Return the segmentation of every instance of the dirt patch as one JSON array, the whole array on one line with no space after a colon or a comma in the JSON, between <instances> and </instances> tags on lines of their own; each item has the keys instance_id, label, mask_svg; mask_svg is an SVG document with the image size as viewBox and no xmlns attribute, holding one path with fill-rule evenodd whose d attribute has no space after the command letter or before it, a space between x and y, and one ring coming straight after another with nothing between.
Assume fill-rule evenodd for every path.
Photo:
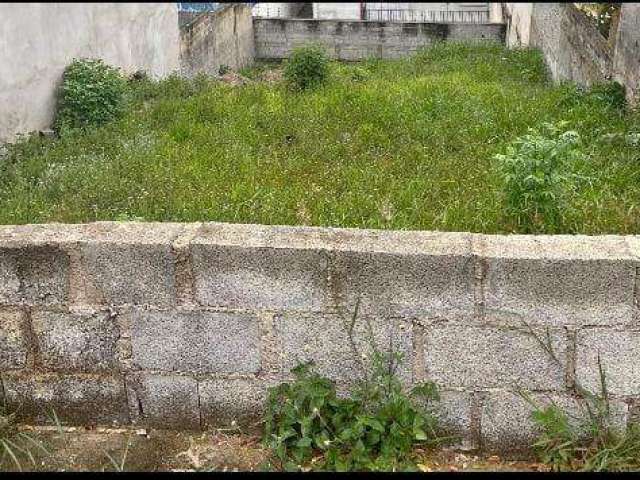
<instances>
[{"instance_id":1,"label":"dirt patch","mask_svg":"<svg viewBox=\"0 0 640 480\"><path fill-rule=\"evenodd\" d=\"M63 433L49 428L21 427L31 436L43 443L49 454L34 452L35 466L25 457L21 463L24 471L129 471L133 472L194 471L262 471L269 453L261 446L259 437L255 435L213 431L203 433L124 429L95 429L67 428ZM417 451L419 458L418 465L423 472L461 471L545 471L546 467L526 459L505 459L495 456L485 456L444 449L436 451ZM17 471L16 466L6 461L2 471Z\"/></svg>"}]
</instances>

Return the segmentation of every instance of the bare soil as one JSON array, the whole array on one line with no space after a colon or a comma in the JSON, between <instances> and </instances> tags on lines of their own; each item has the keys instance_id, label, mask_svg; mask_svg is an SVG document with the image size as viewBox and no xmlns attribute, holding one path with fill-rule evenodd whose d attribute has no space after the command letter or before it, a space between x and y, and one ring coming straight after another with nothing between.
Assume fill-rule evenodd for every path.
<instances>
[{"instance_id":1,"label":"bare soil","mask_svg":"<svg viewBox=\"0 0 640 480\"><path fill-rule=\"evenodd\" d=\"M138 429L100 429L66 428L61 433L54 428L24 426L20 428L37 440L41 441L50 454L34 452L36 463L35 468L26 458L21 462L23 471L148 471L153 472L172 471L262 471L268 456L267 452L260 444L260 438L255 435L221 431L195 432L181 432ZM417 451L420 459L418 464L423 472L441 471L545 471L545 467L525 458L506 458L444 449L436 451ZM16 471L18 467L6 461L1 471Z\"/></svg>"}]
</instances>

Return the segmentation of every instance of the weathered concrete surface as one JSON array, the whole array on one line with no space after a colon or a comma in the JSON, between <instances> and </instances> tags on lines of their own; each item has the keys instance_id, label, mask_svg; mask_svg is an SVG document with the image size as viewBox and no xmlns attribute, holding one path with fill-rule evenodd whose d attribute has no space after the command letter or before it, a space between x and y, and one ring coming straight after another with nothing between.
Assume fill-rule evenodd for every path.
<instances>
[{"instance_id":1,"label":"weathered concrete surface","mask_svg":"<svg viewBox=\"0 0 640 480\"><path fill-rule=\"evenodd\" d=\"M126 376L127 394L132 422L136 424L163 429L181 429L198 430L200 426L198 383L194 378L187 376L147 374L134 374Z\"/></svg>"},{"instance_id":2,"label":"weathered concrete surface","mask_svg":"<svg viewBox=\"0 0 640 480\"><path fill-rule=\"evenodd\" d=\"M64 375L51 373L15 372L7 372L2 374L5 398L9 409L16 412L18 418L23 422L42 424L55 424L53 410L62 424L81 425L108 425L125 424L129 422L129 417L124 382L119 376L82 374Z\"/></svg>"},{"instance_id":3,"label":"weathered concrete surface","mask_svg":"<svg viewBox=\"0 0 640 480\"><path fill-rule=\"evenodd\" d=\"M640 97L640 59L638 53L640 46L640 3L622 3L620 19L615 37L615 48L602 36L594 24L590 21L570 3L505 3L503 11L507 27L506 38L508 47L531 46L541 48L553 81L569 80L588 87L594 84L612 79L616 80L626 87L627 101L634 106Z\"/></svg>"},{"instance_id":4,"label":"weathered concrete surface","mask_svg":"<svg viewBox=\"0 0 640 480\"><path fill-rule=\"evenodd\" d=\"M255 48L256 58L267 59L286 59L294 48L310 43L318 43L324 46L329 57L344 60L361 60L372 57L381 58L397 58L409 55L421 48L443 40L493 41L500 42L504 41L505 26L501 24L450 24L340 20L254 18Z\"/></svg>"},{"instance_id":5,"label":"weathered concrete surface","mask_svg":"<svg viewBox=\"0 0 640 480\"><path fill-rule=\"evenodd\" d=\"M434 325L428 328L425 337L424 348L426 376L440 384L450 387L483 388L521 388L529 390L564 390L564 373L541 348L538 341L524 329ZM561 362L566 363L566 349L564 331L551 331L551 342ZM545 339L545 330L534 332Z\"/></svg>"},{"instance_id":6,"label":"weathered concrete surface","mask_svg":"<svg viewBox=\"0 0 640 480\"><path fill-rule=\"evenodd\" d=\"M637 105L640 99L640 3L623 3L621 7L620 21L615 44L614 65L613 63L614 78L626 87L627 100L633 105Z\"/></svg>"},{"instance_id":7,"label":"weathered concrete surface","mask_svg":"<svg viewBox=\"0 0 640 480\"><path fill-rule=\"evenodd\" d=\"M26 316L25 312L15 309L3 309L0 310L0 371L23 368L26 366L28 350L28 341L26 329Z\"/></svg>"},{"instance_id":8,"label":"weathered concrete surface","mask_svg":"<svg viewBox=\"0 0 640 480\"><path fill-rule=\"evenodd\" d=\"M251 426L259 419L269 387L291 378L290 368L302 361L314 360L317 370L335 380L340 395L351 391L371 359L371 339L379 350L403 353L404 361L397 371L405 387L431 379L444 391L436 412L446 430L459 435L463 447L525 448L535 432L529 418L530 410L512 392L522 389L539 398L571 399L575 380L597 392L597 354L603 359L619 425L637 413L640 397L638 358L640 354L640 236L505 236L462 233L414 232L207 223L181 224L100 222L86 225L29 225L0 227L0 377L10 408L19 407L25 420L48 424L45 408L54 408L59 417L73 424L132 423L156 427L195 429L236 424ZM525 326L526 322L543 341L548 333L558 360L556 365ZM353 329L353 348L347 331L357 302L360 310Z\"/></svg>"},{"instance_id":9,"label":"weathered concrete surface","mask_svg":"<svg viewBox=\"0 0 640 480\"><path fill-rule=\"evenodd\" d=\"M127 73L142 69L154 76L165 76L179 68L179 40L177 7L174 3L4 3L0 7L0 142L12 141L16 134L48 128L52 120L56 101L56 91L64 69L74 58L102 58L106 63L123 68Z\"/></svg>"},{"instance_id":10,"label":"weathered concrete surface","mask_svg":"<svg viewBox=\"0 0 640 480\"><path fill-rule=\"evenodd\" d=\"M109 311L86 311L64 312L34 310L31 314L31 325L36 340L37 356L37 361L39 365L50 370L71 372L76 371L87 372L110 371L117 371L119 367L117 352L117 341L119 337L119 328Z\"/></svg>"},{"instance_id":11,"label":"weathered concrete surface","mask_svg":"<svg viewBox=\"0 0 640 480\"><path fill-rule=\"evenodd\" d=\"M349 384L364 379L369 372L369 367L373 354L372 341L380 352L389 352L392 344L393 351L401 353L404 358L404 362L397 371L399 377L410 383L411 379L412 351L413 340L411 323L390 319L360 316L353 325L352 335L353 345L348 333L353 317L336 315L306 315L284 314L275 320L275 334L281 343L280 348L283 372L286 373L298 364L313 361L319 373L342 383Z\"/></svg>"},{"instance_id":12,"label":"weathered concrete surface","mask_svg":"<svg viewBox=\"0 0 640 480\"><path fill-rule=\"evenodd\" d=\"M258 319L253 314L237 313L191 311L166 312L144 311L136 311L133 315L131 336L133 365L136 369L170 371L220 373L256 373L259 369L260 363L259 342L260 344Z\"/></svg>"},{"instance_id":13,"label":"weathered concrete surface","mask_svg":"<svg viewBox=\"0 0 640 480\"><path fill-rule=\"evenodd\" d=\"M237 70L252 64L255 56L253 24L251 6L247 4L236 3L227 5L215 11L200 14L190 22L182 27L180 31L180 54L181 70L183 75L190 76L200 73L205 73L211 75L217 75L222 65Z\"/></svg>"}]
</instances>

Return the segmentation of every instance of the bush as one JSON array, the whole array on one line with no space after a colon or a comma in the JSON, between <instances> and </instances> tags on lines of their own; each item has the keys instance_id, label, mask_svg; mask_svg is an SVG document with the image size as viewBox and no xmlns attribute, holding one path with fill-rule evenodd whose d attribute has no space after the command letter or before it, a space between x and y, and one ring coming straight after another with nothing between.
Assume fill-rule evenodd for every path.
<instances>
[{"instance_id":1,"label":"bush","mask_svg":"<svg viewBox=\"0 0 640 480\"><path fill-rule=\"evenodd\" d=\"M302 90L315 87L324 83L328 75L329 71L328 65L329 61L324 50L319 46L310 45L294 49L291 56L285 65L284 72L285 79L295 88Z\"/></svg>"},{"instance_id":2,"label":"bush","mask_svg":"<svg viewBox=\"0 0 640 480\"><path fill-rule=\"evenodd\" d=\"M127 80L123 77L118 69L105 64L100 59L74 59L70 65L65 69L59 95L56 116L54 127L56 131L61 132L67 129L82 128L101 125L122 115L125 109L127 88Z\"/></svg>"},{"instance_id":3,"label":"bush","mask_svg":"<svg viewBox=\"0 0 640 480\"><path fill-rule=\"evenodd\" d=\"M517 139L507 150L506 154L496 156L499 173L503 181L504 211L510 222L514 223L515 229L524 233L553 233L562 229L564 211L567 207L569 194L576 185L577 176L572 173L576 160L582 156L580 149L580 137L576 131L560 131L566 125L562 122L556 126L549 124L543 124L543 132L531 130L529 134Z\"/></svg>"},{"instance_id":4,"label":"bush","mask_svg":"<svg viewBox=\"0 0 640 480\"><path fill-rule=\"evenodd\" d=\"M589 91L589 95L601 101L610 108L618 110L624 110L626 103L625 90L624 86L617 82L611 81L612 82L601 83L593 85Z\"/></svg>"},{"instance_id":5,"label":"bush","mask_svg":"<svg viewBox=\"0 0 640 480\"><path fill-rule=\"evenodd\" d=\"M358 385L350 398L338 398L334 383L312 371L312 363L303 364L292 370L296 380L270 389L266 409L264 441L285 470L380 471L416 470L411 454L417 444L434 446L445 439L438 436L436 416L428 408L439 399L436 385L429 382L415 387L409 394L405 393L395 372L401 360L400 353L380 353L371 342L374 353L370 376L362 364L351 334L355 320L355 314L349 333L351 346L364 373L364 380ZM416 401L420 396L426 408L421 408Z\"/></svg>"}]
</instances>

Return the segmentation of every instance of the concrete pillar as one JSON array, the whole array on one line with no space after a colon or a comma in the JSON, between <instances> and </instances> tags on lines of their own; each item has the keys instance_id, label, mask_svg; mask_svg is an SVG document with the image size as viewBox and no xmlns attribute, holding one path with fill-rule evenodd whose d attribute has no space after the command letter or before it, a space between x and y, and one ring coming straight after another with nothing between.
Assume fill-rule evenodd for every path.
<instances>
[{"instance_id":1,"label":"concrete pillar","mask_svg":"<svg viewBox=\"0 0 640 480\"><path fill-rule=\"evenodd\" d=\"M502 8L502 3L489 3L489 22L494 23L504 23Z\"/></svg>"},{"instance_id":2,"label":"concrete pillar","mask_svg":"<svg viewBox=\"0 0 640 480\"><path fill-rule=\"evenodd\" d=\"M640 3L623 3L621 9L618 30L616 39L613 64L614 78L626 87L627 99L630 105L640 105Z\"/></svg>"}]
</instances>

